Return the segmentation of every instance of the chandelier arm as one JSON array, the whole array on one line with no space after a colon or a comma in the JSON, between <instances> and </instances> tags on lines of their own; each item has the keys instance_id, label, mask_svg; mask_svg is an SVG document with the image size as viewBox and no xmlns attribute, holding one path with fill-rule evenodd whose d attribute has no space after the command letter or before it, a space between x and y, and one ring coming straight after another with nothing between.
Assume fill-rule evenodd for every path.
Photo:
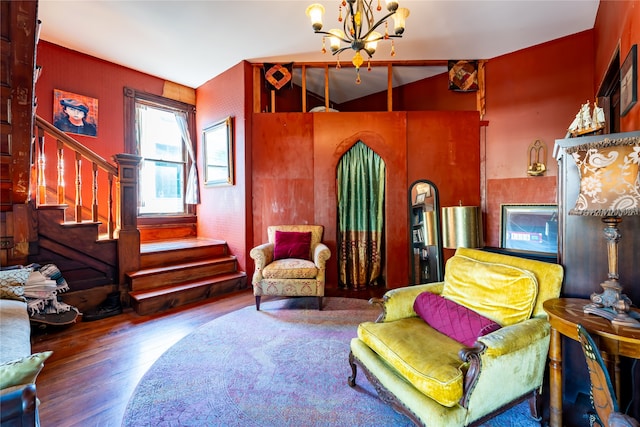
<instances>
[{"instance_id":1,"label":"chandelier arm","mask_svg":"<svg viewBox=\"0 0 640 427\"><path fill-rule=\"evenodd\" d=\"M344 51L344 50L351 49L351 46L346 46L344 47L343 47L333 52L332 51L332 55L335 55L340 53Z\"/></svg>"},{"instance_id":2,"label":"chandelier arm","mask_svg":"<svg viewBox=\"0 0 640 427\"><path fill-rule=\"evenodd\" d=\"M372 26L363 37L361 38L366 40L367 38L370 34L372 32L385 22L391 16L396 13L395 11L389 13L382 18L373 26ZM389 35L389 37L401 37L401 35L393 35ZM377 40L383 39L385 37L381 37Z\"/></svg>"},{"instance_id":3,"label":"chandelier arm","mask_svg":"<svg viewBox=\"0 0 640 427\"><path fill-rule=\"evenodd\" d=\"M348 3L348 7L344 22L344 30L345 34L350 34L347 28L347 22L351 22L351 25L354 30L353 41L359 39L359 35L358 33L361 28L357 26L355 20L355 16L353 8L353 3Z\"/></svg>"},{"instance_id":4,"label":"chandelier arm","mask_svg":"<svg viewBox=\"0 0 640 427\"><path fill-rule=\"evenodd\" d=\"M324 34L331 37L334 37L346 43L351 43L352 41L348 39L340 37L337 35L326 31L318 30L313 32L316 34Z\"/></svg>"}]
</instances>

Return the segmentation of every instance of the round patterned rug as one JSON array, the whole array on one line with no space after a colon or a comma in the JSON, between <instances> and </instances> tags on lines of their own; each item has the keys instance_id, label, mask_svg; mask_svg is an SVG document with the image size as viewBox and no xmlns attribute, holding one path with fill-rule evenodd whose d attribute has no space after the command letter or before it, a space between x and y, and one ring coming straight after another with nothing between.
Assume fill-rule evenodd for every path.
<instances>
[{"instance_id":1,"label":"round patterned rug","mask_svg":"<svg viewBox=\"0 0 640 427\"><path fill-rule=\"evenodd\" d=\"M357 325L361 322L375 319L380 311L364 300L341 298L325 298L323 311L317 311L317 298L292 298L263 302L260 312L250 306L211 321L178 342L160 357L139 382L127 406L122 426L374 426L412 426L410 420L383 403L364 375L359 371L355 389L347 386L347 378L351 373L348 358L350 340L356 336ZM525 421L518 412L520 405L504 415L504 424L497 419L490 425L540 425L524 423L513 424L513 415Z\"/></svg>"}]
</instances>

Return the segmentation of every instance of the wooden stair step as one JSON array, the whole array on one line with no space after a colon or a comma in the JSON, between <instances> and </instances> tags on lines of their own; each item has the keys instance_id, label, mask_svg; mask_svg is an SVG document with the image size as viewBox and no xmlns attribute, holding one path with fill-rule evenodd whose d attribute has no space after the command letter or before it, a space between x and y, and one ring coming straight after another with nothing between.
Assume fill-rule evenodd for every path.
<instances>
[{"instance_id":1,"label":"wooden stair step","mask_svg":"<svg viewBox=\"0 0 640 427\"><path fill-rule=\"evenodd\" d=\"M151 289L128 292L131 299L131 304L136 312L141 315L145 315L160 312L172 308L220 295L240 290L246 288L246 273L242 272L234 272L205 279L186 282Z\"/></svg>"},{"instance_id":2,"label":"wooden stair step","mask_svg":"<svg viewBox=\"0 0 640 427\"><path fill-rule=\"evenodd\" d=\"M215 245L227 245L224 240L201 238L194 238L175 239L167 240L161 240L141 243L141 253L147 253L167 251L171 251L181 249L187 249L197 247L205 247Z\"/></svg>"},{"instance_id":3,"label":"wooden stair step","mask_svg":"<svg viewBox=\"0 0 640 427\"><path fill-rule=\"evenodd\" d=\"M228 248L225 241L200 238L189 238L185 239L174 239L167 241L161 241L149 242L141 244L140 265L141 269L164 266L170 264L178 259L182 262L187 262L214 258L228 255Z\"/></svg>"},{"instance_id":4,"label":"wooden stair step","mask_svg":"<svg viewBox=\"0 0 640 427\"><path fill-rule=\"evenodd\" d=\"M225 256L211 259L195 261L183 263L183 262L165 266L142 269L135 272L131 272L126 274L131 286L131 291L137 291L141 290L167 286L173 283L178 283L210 277L222 274L236 272L237 261L235 256Z\"/></svg>"}]
</instances>

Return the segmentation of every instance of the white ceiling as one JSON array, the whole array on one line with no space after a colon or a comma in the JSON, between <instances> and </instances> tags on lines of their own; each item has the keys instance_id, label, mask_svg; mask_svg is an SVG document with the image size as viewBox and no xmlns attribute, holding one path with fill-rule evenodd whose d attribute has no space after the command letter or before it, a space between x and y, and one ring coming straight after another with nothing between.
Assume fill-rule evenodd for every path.
<instances>
[{"instance_id":1,"label":"white ceiling","mask_svg":"<svg viewBox=\"0 0 640 427\"><path fill-rule=\"evenodd\" d=\"M335 57L320 52L322 36L314 34L304 10L311 2L320 2L325 6L324 29L337 27L338 0L291 0L285 1L249 0L39 0L39 18L42 22L41 39L93 56L187 86L196 88L243 60L251 62L334 62ZM379 43L374 59L382 61L469 59L489 59L551 40L593 28L600 0L400 0L400 6L410 8L404 37L395 41L396 56L390 57L390 42ZM343 66L340 70L331 69L330 85L332 101L339 103L386 89L387 83L386 67L374 67L372 72L366 72L366 64L361 68L362 84L355 85L355 72L350 63L352 52L347 50L339 57ZM394 73L394 86L400 85L446 71L445 67L398 67ZM309 76L308 90L323 94L323 77Z\"/></svg>"}]
</instances>

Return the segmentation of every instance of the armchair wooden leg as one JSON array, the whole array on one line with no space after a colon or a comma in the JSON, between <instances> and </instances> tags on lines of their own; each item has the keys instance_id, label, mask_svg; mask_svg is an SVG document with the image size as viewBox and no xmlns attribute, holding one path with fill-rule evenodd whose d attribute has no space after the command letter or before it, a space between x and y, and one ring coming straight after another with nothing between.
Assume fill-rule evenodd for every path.
<instances>
[{"instance_id":1,"label":"armchair wooden leg","mask_svg":"<svg viewBox=\"0 0 640 427\"><path fill-rule=\"evenodd\" d=\"M357 367L354 360L354 356L352 352L350 352L349 355L349 363L351 367L352 371L352 375L348 377L348 385L351 387L355 387L356 383Z\"/></svg>"},{"instance_id":2,"label":"armchair wooden leg","mask_svg":"<svg viewBox=\"0 0 640 427\"><path fill-rule=\"evenodd\" d=\"M538 421L542 421L541 410L542 400L540 394L539 389L535 389L532 393L528 400L529 402L529 407L531 416L534 420Z\"/></svg>"},{"instance_id":3,"label":"armchair wooden leg","mask_svg":"<svg viewBox=\"0 0 640 427\"><path fill-rule=\"evenodd\" d=\"M258 311L260 310L260 306L261 296L255 296L256 310Z\"/></svg>"},{"instance_id":4,"label":"armchair wooden leg","mask_svg":"<svg viewBox=\"0 0 640 427\"><path fill-rule=\"evenodd\" d=\"M322 310L322 306L323 298L321 295L319 298L318 296L318 309L319 311Z\"/></svg>"}]
</instances>

